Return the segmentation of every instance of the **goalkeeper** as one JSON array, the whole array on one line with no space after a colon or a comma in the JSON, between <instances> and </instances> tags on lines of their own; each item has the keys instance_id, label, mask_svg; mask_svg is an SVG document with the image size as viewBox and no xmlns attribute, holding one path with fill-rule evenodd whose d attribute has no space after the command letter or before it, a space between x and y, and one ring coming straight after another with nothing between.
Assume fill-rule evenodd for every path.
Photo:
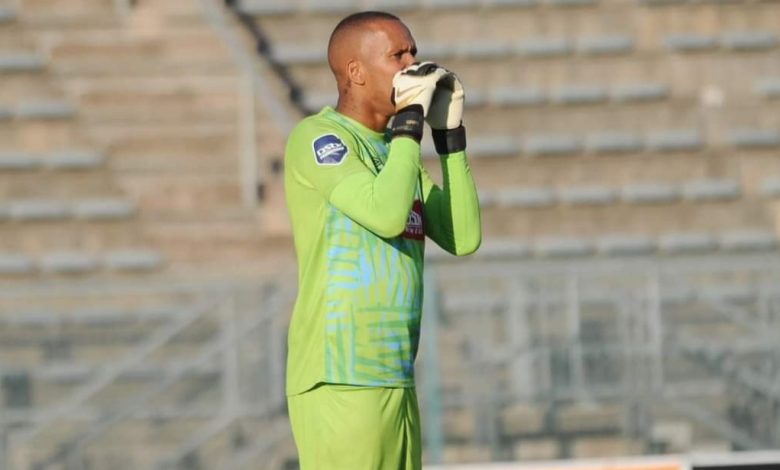
<instances>
[{"instance_id":1,"label":"goalkeeper","mask_svg":"<svg viewBox=\"0 0 780 470\"><path fill-rule=\"evenodd\" d=\"M361 12L345 17L332 32L328 47L328 60L340 92L336 109L328 107L300 122L289 137L285 154L285 192L292 224L299 271L299 291L290 325L287 376L288 410L302 470L401 470L421 468L421 432L414 378L414 362L418 346L421 316L424 242L426 236L451 254L464 255L474 252L482 241L477 193L465 156L465 131L461 124L464 93L457 76L433 63L415 63L416 45L408 29L396 16L381 12ZM443 186L436 186L421 165L420 150L424 120L429 123L443 172Z\"/></svg>"}]
</instances>

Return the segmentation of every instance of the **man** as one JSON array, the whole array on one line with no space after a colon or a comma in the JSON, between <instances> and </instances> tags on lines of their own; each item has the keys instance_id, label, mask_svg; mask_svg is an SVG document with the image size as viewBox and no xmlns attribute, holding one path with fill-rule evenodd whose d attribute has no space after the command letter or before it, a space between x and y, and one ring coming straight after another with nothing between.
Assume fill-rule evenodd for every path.
<instances>
[{"instance_id":1,"label":"man","mask_svg":"<svg viewBox=\"0 0 780 470\"><path fill-rule=\"evenodd\" d=\"M329 41L328 60L338 85L339 97L337 108L328 107L300 122L289 137L285 157L285 191L293 228L299 271L299 292L290 326L287 378L288 407L302 470L400 470L421 468L420 424L413 375L420 330L424 243L425 235L454 255L473 253L482 241L477 194L465 156L465 131L461 124L463 88L455 75L432 63L415 64L416 45L407 27L395 16L380 12L363 12L348 16L337 25ZM443 188L436 186L421 165L420 150L424 118L431 125L444 176Z\"/></svg>"}]
</instances>

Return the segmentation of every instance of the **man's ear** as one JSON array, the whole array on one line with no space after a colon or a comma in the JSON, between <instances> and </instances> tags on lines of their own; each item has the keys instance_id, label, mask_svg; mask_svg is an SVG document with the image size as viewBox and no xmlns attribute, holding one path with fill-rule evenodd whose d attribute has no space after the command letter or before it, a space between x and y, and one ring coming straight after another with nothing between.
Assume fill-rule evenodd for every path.
<instances>
[{"instance_id":1,"label":"man's ear","mask_svg":"<svg viewBox=\"0 0 780 470\"><path fill-rule=\"evenodd\" d=\"M347 65L347 74L349 81L357 85L361 86L365 84L365 80L364 71L362 65L359 61L355 60L350 60Z\"/></svg>"}]
</instances>

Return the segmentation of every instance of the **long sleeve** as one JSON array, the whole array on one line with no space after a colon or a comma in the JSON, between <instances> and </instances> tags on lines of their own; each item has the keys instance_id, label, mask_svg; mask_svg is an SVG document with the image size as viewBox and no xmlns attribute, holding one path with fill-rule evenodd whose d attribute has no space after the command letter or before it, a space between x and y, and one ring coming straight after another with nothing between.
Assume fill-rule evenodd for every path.
<instances>
[{"instance_id":1,"label":"long sleeve","mask_svg":"<svg viewBox=\"0 0 780 470\"><path fill-rule=\"evenodd\" d=\"M481 227L479 203L475 184L467 160L465 152L459 152L448 155L441 155L443 182L442 189L435 185L425 170L421 168L421 173L424 197L425 227L426 235L446 251L457 256L467 255L476 251L481 242Z\"/></svg>"}]
</instances>

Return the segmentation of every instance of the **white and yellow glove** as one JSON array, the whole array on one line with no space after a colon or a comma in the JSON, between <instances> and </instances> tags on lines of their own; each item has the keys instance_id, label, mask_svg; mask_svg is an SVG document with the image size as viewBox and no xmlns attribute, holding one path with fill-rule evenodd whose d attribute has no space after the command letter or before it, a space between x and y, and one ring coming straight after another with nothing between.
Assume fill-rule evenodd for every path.
<instances>
[{"instance_id":1,"label":"white and yellow glove","mask_svg":"<svg viewBox=\"0 0 780 470\"><path fill-rule=\"evenodd\" d=\"M419 142L422 137L424 118L428 113L438 81L446 75L447 71L431 61L414 64L396 73L393 79L393 88L391 98L396 110L396 114L393 120L392 128L393 136L405 135L413 138Z\"/></svg>"},{"instance_id":2,"label":"white and yellow glove","mask_svg":"<svg viewBox=\"0 0 780 470\"><path fill-rule=\"evenodd\" d=\"M463 86L457 75L445 69L446 73L438 82L426 119L432 129L455 129L461 127L465 94Z\"/></svg>"}]
</instances>

